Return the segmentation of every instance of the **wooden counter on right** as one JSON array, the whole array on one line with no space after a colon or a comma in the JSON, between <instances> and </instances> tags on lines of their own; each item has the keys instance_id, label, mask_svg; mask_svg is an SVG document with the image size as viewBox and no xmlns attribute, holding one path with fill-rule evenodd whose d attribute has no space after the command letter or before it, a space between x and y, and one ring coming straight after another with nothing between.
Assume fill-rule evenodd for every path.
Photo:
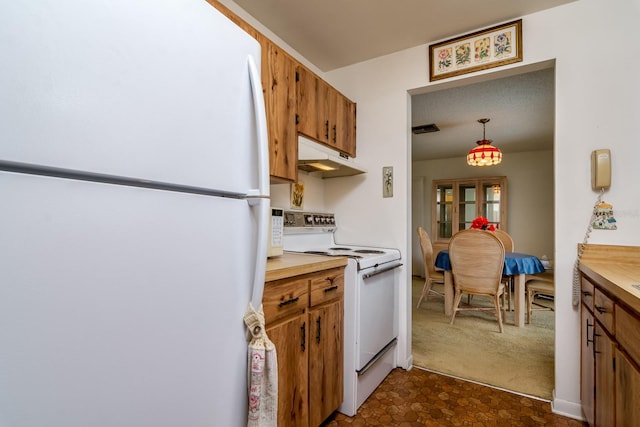
<instances>
[{"instance_id":1,"label":"wooden counter on right","mask_svg":"<svg viewBox=\"0 0 640 427\"><path fill-rule=\"evenodd\" d=\"M590 426L634 426L640 419L640 246L586 245L580 261L581 293L581 398L583 413Z\"/></svg>"}]
</instances>

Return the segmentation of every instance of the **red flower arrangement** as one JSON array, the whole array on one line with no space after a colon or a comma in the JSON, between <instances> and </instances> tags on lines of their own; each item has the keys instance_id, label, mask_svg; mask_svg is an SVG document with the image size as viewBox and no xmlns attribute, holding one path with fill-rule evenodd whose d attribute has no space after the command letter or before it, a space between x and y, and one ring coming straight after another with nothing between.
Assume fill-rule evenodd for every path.
<instances>
[{"instance_id":1,"label":"red flower arrangement","mask_svg":"<svg viewBox=\"0 0 640 427\"><path fill-rule=\"evenodd\" d=\"M478 229L491 231L495 231L496 229L494 225L489 223L488 219L484 217L481 216L476 218L472 221L471 228L474 229Z\"/></svg>"}]
</instances>

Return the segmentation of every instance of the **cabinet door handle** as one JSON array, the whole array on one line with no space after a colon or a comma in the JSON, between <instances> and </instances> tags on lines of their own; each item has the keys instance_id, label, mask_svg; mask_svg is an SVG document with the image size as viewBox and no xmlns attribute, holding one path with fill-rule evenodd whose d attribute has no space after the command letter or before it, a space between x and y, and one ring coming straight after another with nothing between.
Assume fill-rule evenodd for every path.
<instances>
[{"instance_id":1,"label":"cabinet door handle","mask_svg":"<svg viewBox=\"0 0 640 427\"><path fill-rule=\"evenodd\" d=\"M325 137L328 141L329 137L329 122L327 119L325 122Z\"/></svg>"},{"instance_id":2,"label":"cabinet door handle","mask_svg":"<svg viewBox=\"0 0 640 427\"><path fill-rule=\"evenodd\" d=\"M317 326L316 335L316 341L319 345L321 337L321 316L318 316L317 320L316 321Z\"/></svg>"},{"instance_id":3,"label":"cabinet door handle","mask_svg":"<svg viewBox=\"0 0 640 427\"><path fill-rule=\"evenodd\" d=\"M599 312L601 314L603 314L607 312L606 308L598 306L594 306L595 310Z\"/></svg>"},{"instance_id":4,"label":"cabinet door handle","mask_svg":"<svg viewBox=\"0 0 640 427\"><path fill-rule=\"evenodd\" d=\"M586 345L588 348L589 344L589 343L594 344L594 338L592 334L592 339L589 339L589 328L593 328L594 324L590 324L589 319L586 319Z\"/></svg>"},{"instance_id":5,"label":"cabinet door handle","mask_svg":"<svg viewBox=\"0 0 640 427\"><path fill-rule=\"evenodd\" d=\"M283 307L294 303L298 301L299 301L299 297L294 297L296 298L290 298L289 300L285 301L279 303L279 307Z\"/></svg>"},{"instance_id":6,"label":"cabinet door handle","mask_svg":"<svg viewBox=\"0 0 640 427\"><path fill-rule=\"evenodd\" d=\"M303 322L302 326L301 327L301 348L302 352L305 352L306 348L306 322Z\"/></svg>"},{"instance_id":7,"label":"cabinet door handle","mask_svg":"<svg viewBox=\"0 0 640 427\"><path fill-rule=\"evenodd\" d=\"M587 291L582 291L582 295L585 297L591 296L592 295L591 292Z\"/></svg>"},{"instance_id":8,"label":"cabinet door handle","mask_svg":"<svg viewBox=\"0 0 640 427\"><path fill-rule=\"evenodd\" d=\"M596 337L600 337L602 335L595 333L595 329L594 331L593 336L593 351L594 357L596 354L600 354L601 352L596 350Z\"/></svg>"},{"instance_id":9,"label":"cabinet door handle","mask_svg":"<svg viewBox=\"0 0 640 427\"><path fill-rule=\"evenodd\" d=\"M328 288L325 288L324 291L325 293L336 290L337 288L338 290L338 286L336 285L332 286Z\"/></svg>"},{"instance_id":10,"label":"cabinet door handle","mask_svg":"<svg viewBox=\"0 0 640 427\"><path fill-rule=\"evenodd\" d=\"M337 128L335 124L332 129L333 131L333 142L336 143L337 141Z\"/></svg>"}]
</instances>

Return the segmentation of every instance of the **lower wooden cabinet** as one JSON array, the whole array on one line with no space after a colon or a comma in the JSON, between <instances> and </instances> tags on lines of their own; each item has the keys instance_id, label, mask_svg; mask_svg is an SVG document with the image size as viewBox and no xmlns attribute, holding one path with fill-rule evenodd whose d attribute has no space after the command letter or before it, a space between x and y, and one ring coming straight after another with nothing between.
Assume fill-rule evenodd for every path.
<instances>
[{"instance_id":1,"label":"lower wooden cabinet","mask_svg":"<svg viewBox=\"0 0 640 427\"><path fill-rule=\"evenodd\" d=\"M267 334L276 347L278 363L278 427L299 426L318 426L339 407L343 399L343 368L344 268L336 268L266 283L263 300Z\"/></svg>"},{"instance_id":2,"label":"lower wooden cabinet","mask_svg":"<svg viewBox=\"0 0 640 427\"><path fill-rule=\"evenodd\" d=\"M637 426L640 419L640 313L626 308L624 301L616 299L600 288L599 283L582 276L581 372L581 395L582 409L589 426L601 427L620 426Z\"/></svg>"},{"instance_id":3,"label":"lower wooden cabinet","mask_svg":"<svg viewBox=\"0 0 640 427\"><path fill-rule=\"evenodd\" d=\"M640 405L638 401L640 398L640 371L628 357L616 348L616 373L615 377L616 385L616 411L615 415L616 421L616 426L631 427L637 426L640 419Z\"/></svg>"},{"instance_id":4,"label":"lower wooden cabinet","mask_svg":"<svg viewBox=\"0 0 640 427\"><path fill-rule=\"evenodd\" d=\"M604 329L596 321L594 332L595 366L595 426L614 426L614 413L615 409L614 392L614 343L609 337Z\"/></svg>"},{"instance_id":5,"label":"lower wooden cabinet","mask_svg":"<svg viewBox=\"0 0 640 427\"><path fill-rule=\"evenodd\" d=\"M595 355L593 347L594 321L593 315L584 302L584 296L581 311L581 390L581 400L582 410L587 421L590 426L595 425L595 408L594 404L595 398Z\"/></svg>"},{"instance_id":6,"label":"lower wooden cabinet","mask_svg":"<svg viewBox=\"0 0 640 427\"><path fill-rule=\"evenodd\" d=\"M308 378L308 359L307 355L308 339L306 332L307 326L307 315L301 315L290 318L271 327L267 327L267 334L276 347L278 363L278 426L308 426L308 382L302 380Z\"/></svg>"},{"instance_id":7,"label":"lower wooden cabinet","mask_svg":"<svg viewBox=\"0 0 640 427\"><path fill-rule=\"evenodd\" d=\"M311 329L309 363L309 388L310 426L318 426L342 404L343 396L343 300L336 301L310 310L309 316Z\"/></svg>"}]
</instances>

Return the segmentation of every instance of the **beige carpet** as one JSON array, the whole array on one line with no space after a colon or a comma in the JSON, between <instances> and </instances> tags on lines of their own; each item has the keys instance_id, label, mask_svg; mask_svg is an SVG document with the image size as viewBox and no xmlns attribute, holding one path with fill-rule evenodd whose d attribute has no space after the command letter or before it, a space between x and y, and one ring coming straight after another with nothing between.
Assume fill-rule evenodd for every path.
<instances>
[{"instance_id":1,"label":"beige carpet","mask_svg":"<svg viewBox=\"0 0 640 427\"><path fill-rule=\"evenodd\" d=\"M420 367L540 398L550 400L554 386L554 311L534 311L532 323L520 328L513 325L513 312L507 312L507 318L504 324L504 333L499 333L497 321L491 313L469 311L458 313L453 325L449 324L450 319L444 316L443 297L431 294L427 302L423 301L419 309L415 308L424 283L423 279L413 278L413 321L412 325L414 365ZM471 303L491 306L491 300L474 295ZM435 289L442 293L442 284Z\"/></svg>"}]
</instances>

